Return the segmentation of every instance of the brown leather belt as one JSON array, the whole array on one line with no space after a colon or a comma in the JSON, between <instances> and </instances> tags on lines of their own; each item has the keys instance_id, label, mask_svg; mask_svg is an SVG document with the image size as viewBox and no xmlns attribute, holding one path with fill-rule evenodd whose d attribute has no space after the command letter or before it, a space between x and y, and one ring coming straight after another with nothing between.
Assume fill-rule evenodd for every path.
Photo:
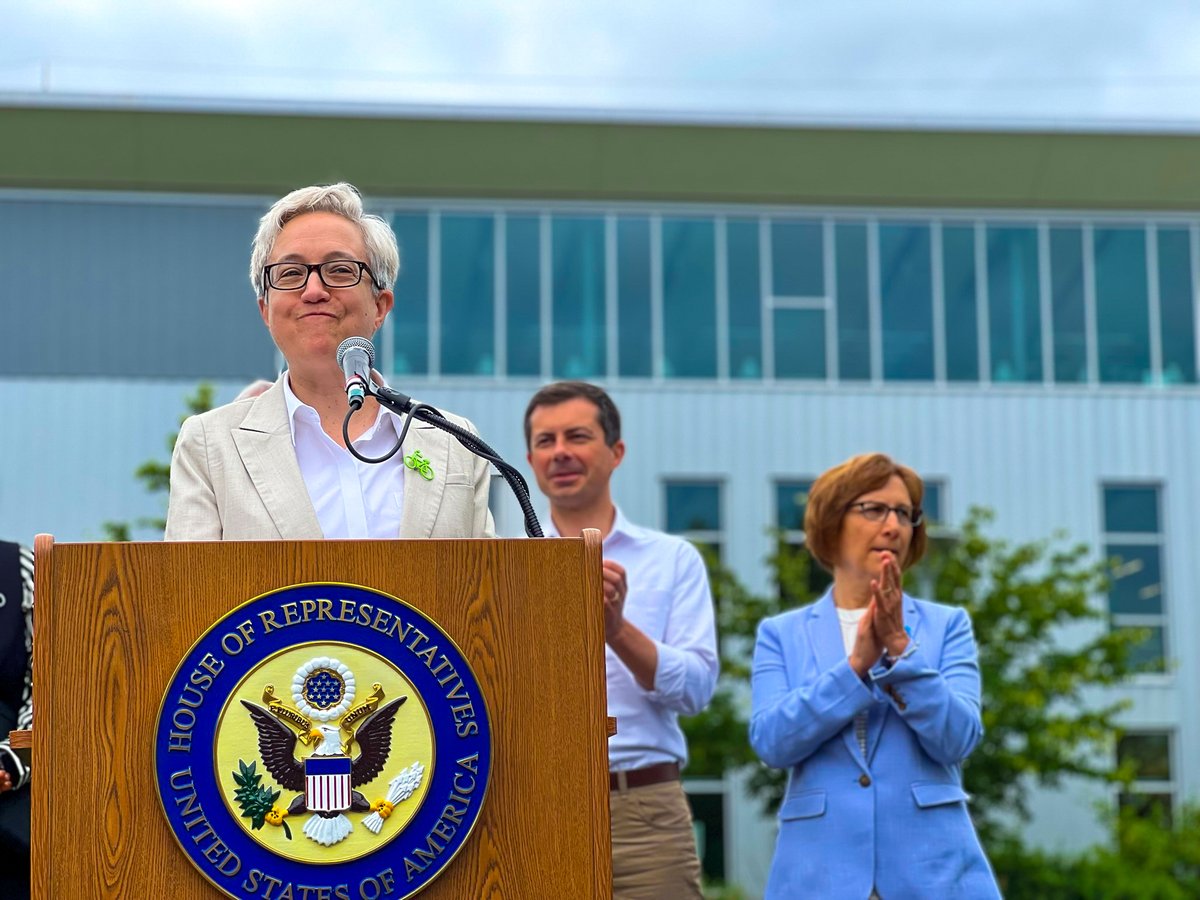
<instances>
[{"instance_id":1,"label":"brown leather belt","mask_svg":"<svg viewBox=\"0 0 1200 900\"><path fill-rule=\"evenodd\" d=\"M677 762L657 764L643 768L610 773L610 790L614 791L648 786L680 779L680 770Z\"/></svg>"}]
</instances>

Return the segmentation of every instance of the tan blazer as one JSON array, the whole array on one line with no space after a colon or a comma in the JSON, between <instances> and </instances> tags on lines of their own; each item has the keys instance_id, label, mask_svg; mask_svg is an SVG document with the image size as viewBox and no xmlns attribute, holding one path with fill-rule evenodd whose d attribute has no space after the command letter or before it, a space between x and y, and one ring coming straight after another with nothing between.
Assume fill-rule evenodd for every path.
<instances>
[{"instance_id":1,"label":"tan blazer","mask_svg":"<svg viewBox=\"0 0 1200 900\"><path fill-rule=\"evenodd\" d=\"M259 397L238 401L189 418L182 425L172 458L166 540L231 540L320 539L324 537L298 465L289 425L281 377ZM410 467L404 470L404 498L398 539L494 537L494 525L488 508L489 464L464 448L454 437L423 422L414 421L404 441L403 455L419 450L430 463L435 477L428 481ZM474 426L464 418L446 414L449 420L474 432Z\"/></svg>"}]
</instances>

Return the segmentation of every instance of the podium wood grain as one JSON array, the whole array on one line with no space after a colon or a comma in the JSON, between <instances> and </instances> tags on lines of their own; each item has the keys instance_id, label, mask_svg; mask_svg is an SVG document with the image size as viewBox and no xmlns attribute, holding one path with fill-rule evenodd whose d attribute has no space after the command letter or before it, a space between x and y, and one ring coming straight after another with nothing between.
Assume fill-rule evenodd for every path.
<instances>
[{"instance_id":1,"label":"podium wood grain","mask_svg":"<svg viewBox=\"0 0 1200 900\"><path fill-rule=\"evenodd\" d=\"M165 689L182 659L205 630L231 609L263 593L293 584L326 581L361 585L396 596L422 611L456 641L479 679L493 728L493 768L480 818L458 857L421 893L421 898L586 898L611 896L605 685L599 534L591 531L583 539L386 542L267 542L55 544L47 534L35 540L38 617L35 650L35 726L33 732L33 876L35 897L221 896L180 850L163 814L154 784L153 732Z\"/></svg>"}]
</instances>

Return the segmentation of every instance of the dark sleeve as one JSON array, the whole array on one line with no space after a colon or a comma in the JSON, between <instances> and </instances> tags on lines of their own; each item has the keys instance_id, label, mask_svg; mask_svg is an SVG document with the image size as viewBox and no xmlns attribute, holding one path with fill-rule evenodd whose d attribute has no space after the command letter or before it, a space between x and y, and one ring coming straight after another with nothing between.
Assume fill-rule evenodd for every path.
<instances>
[{"instance_id":1,"label":"dark sleeve","mask_svg":"<svg viewBox=\"0 0 1200 900\"><path fill-rule=\"evenodd\" d=\"M14 544L0 543L0 764L12 775L14 788L22 788L29 780L29 770L11 749L8 734L15 728L30 728L32 721L32 656L33 556L28 549Z\"/></svg>"}]
</instances>

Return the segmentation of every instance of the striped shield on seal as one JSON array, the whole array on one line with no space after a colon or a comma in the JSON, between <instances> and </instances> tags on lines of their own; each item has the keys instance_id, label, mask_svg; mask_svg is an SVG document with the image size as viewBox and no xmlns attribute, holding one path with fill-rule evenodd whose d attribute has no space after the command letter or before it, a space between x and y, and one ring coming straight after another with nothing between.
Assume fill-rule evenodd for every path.
<instances>
[{"instance_id":1,"label":"striped shield on seal","mask_svg":"<svg viewBox=\"0 0 1200 900\"><path fill-rule=\"evenodd\" d=\"M351 806L351 773L352 763L348 756L334 755L336 756L312 756L305 760L306 796L308 810L312 812L343 812Z\"/></svg>"}]
</instances>

